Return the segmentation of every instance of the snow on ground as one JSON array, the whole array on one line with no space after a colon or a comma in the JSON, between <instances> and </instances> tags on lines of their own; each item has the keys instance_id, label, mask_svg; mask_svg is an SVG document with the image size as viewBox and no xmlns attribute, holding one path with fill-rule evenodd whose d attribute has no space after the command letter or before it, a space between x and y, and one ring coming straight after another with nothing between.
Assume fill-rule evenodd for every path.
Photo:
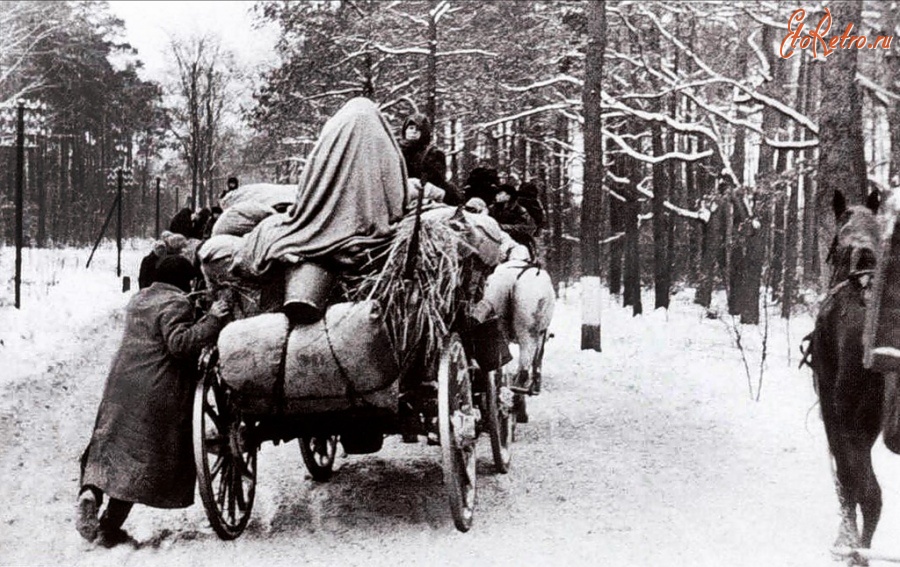
<instances>
[{"instance_id":1,"label":"snow on ground","mask_svg":"<svg viewBox=\"0 0 900 567\"><path fill-rule=\"evenodd\" d=\"M122 307L131 293L122 294L114 274L115 250L106 249L97 269L83 270L84 251L59 251L55 257L82 258L79 266L53 259L44 270L60 282L18 313L6 304L0 306L3 378L0 382L0 512L0 565L367 565L578 565L750 567L764 564L805 567L832 564L828 550L837 532L838 518L825 440L808 369L797 370L799 340L813 325L809 314L792 319L789 329L771 308L767 361L757 402L762 328L740 326L750 377L750 386L729 316L710 320L687 291L677 293L669 310L652 310L652 293L645 295L646 314L633 318L616 297L604 297L603 353L581 351L578 287L568 289L557 306L544 364L544 393L530 400L531 423L519 428L509 475L492 473L487 438L479 439L478 501L473 529L464 535L454 530L441 483L439 450L422 444L406 446L391 436L379 454L343 457L331 482L317 485L305 477L296 444L264 444L259 453L258 492L247 533L234 542L220 542L208 526L200 500L183 512L136 507L125 526L135 541L108 551L82 542L73 527L73 507L78 477L77 460L89 436L106 371L122 329ZM879 443L873 453L886 504L873 547L898 552L893 536L900 527L900 461ZM128 256L134 278L142 251L138 246ZM0 264L6 275L7 253L3 249Z\"/></svg>"},{"instance_id":2,"label":"snow on ground","mask_svg":"<svg viewBox=\"0 0 900 567\"><path fill-rule=\"evenodd\" d=\"M75 248L23 249L22 262L21 309L14 308L15 248L0 246L0 360L5 369L13 368L15 372L0 374L0 381L16 374L36 374L73 356L69 349L83 347L82 342L71 339L76 335L90 331L90 327L105 323L115 310L124 307L131 294L123 293L121 280L116 276L117 253L114 241L104 241L94 254L89 267L85 267L90 256L90 249ZM132 289L137 289L137 277L141 259L149 251L150 243L145 240L130 240L123 243L122 260L122 275L131 277Z\"/></svg>"}]
</instances>

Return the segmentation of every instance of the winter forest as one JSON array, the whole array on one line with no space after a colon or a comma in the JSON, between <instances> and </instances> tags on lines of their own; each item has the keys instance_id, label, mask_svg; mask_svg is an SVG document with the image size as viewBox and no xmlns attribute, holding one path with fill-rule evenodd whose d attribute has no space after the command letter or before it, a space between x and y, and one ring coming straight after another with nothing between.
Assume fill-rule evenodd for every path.
<instances>
[{"instance_id":1,"label":"winter forest","mask_svg":"<svg viewBox=\"0 0 900 567\"><path fill-rule=\"evenodd\" d=\"M894 41L900 20L900 2L881 0L317 0L240 2L250 29L275 34L267 65L247 64L241 49L213 31L167 33L162 78L149 78L144 54L129 42L125 22L112 2L100 0L0 0L0 369L0 474L10 480L0 496L13 504L1 513L0 564L119 565L217 564L326 565L530 565L823 565L846 557L830 554L840 519L830 454L811 371L799 368L801 344L831 287L836 189L854 206L876 191L900 205L900 60ZM552 278L556 304L544 361L544 394L529 399L530 422L516 428L510 474L492 475L484 435L479 442L477 517L470 533L453 532L436 451L390 438L379 455L343 454L329 483L306 475L296 445L262 446L255 516L235 543L218 541L199 501L181 511L135 507L127 524L130 545L104 551L81 543L72 521L79 465L124 323L124 307L137 288L138 265L180 209L218 206L227 181L297 185L327 121L355 96L373 100L399 140L405 117L420 112L433 124L432 143L446 155L447 182L462 189L473 168L495 168L501 179L535 183L545 216L536 244L538 263ZM900 523L900 462L880 442L872 452L885 504L869 558L900 561L893 536Z\"/></svg>"},{"instance_id":2,"label":"winter forest","mask_svg":"<svg viewBox=\"0 0 900 567\"><path fill-rule=\"evenodd\" d=\"M826 59L798 46L783 57L788 18L797 7L787 2L612 2L593 7L588 2L257 2L252 17L278 24L278 66L263 75L250 101L238 104L232 87L241 72L214 37L172 38L172 75L166 85L139 79L140 54L121 41L121 22L100 2L7 2L3 4L0 92L2 102L2 239L14 242L15 108L20 99L29 101L26 118L24 239L33 247L91 244L115 197L114 168L124 166L133 175L124 192L124 236L155 236L155 193L159 179L162 225L176 211L176 199L201 207L214 202L229 175L243 181L295 182L322 123L351 95L370 96L395 122L416 109L433 119L437 142L446 152L451 180L458 184L479 163L539 184L548 220L542 244L556 282L574 281L585 271L602 274L610 289L640 314L642 285L655 287L653 308L667 307L672 290L682 285L697 286L697 302L708 306L713 289L728 289L730 311L749 324L759 320L759 290L769 290L787 316L806 288L819 286L831 219L826 212L833 187L861 196L869 186L887 188L898 167L897 98L891 89L898 64L891 48L838 49ZM838 2L830 10L835 22L857 22L853 33L889 37L896 15L890 2ZM825 12L816 4L804 6L806 30L818 25ZM822 139L835 145L822 152Z\"/></svg>"}]
</instances>

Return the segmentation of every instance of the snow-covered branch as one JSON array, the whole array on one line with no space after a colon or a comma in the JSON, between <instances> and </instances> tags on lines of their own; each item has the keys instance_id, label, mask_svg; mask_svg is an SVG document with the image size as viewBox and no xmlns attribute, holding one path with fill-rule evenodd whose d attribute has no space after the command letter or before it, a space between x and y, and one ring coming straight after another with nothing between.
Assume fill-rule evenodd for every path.
<instances>
[{"instance_id":1,"label":"snow-covered branch","mask_svg":"<svg viewBox=\"0 0 900 567\"><path fill-rule=\"evenodd\" d=\"M620 102L603 91L602 96L604 103L603 108L619 110L646 121L664 123L670 128L681 133L690 133L702 135L712 140L717 139L711 130L698 124L682 122L665 114L650 112L634 108Z\"/></svg>"},{"instance_id":2,"label":"snow-covered branch","mask_svg":"<svg viewBox=\"0 0 900 567\"><path fill-rule=\"evenodd\" d=\"M804 140L776 140L769 138L765 138L764 143L769 146L774 148L786 150L801 150L818 147L818 139Z\"/></svg>"},{"instance_id":3,"label":"snow-covered branch","mask_svg":"<svg viewBox=\"0 0 900 567\"><path fill-rule=\"evenodd\" d=\"M425 48L416 47L402 48L395 48L376 43L371 45L376 49L385 53L396 55L427 55L431 52Z\"/></svg>"},{"instance_id":4,"label":"snow-covered branch","mask_svg":"<svg viewBox=\"0 0 900 567\"><path fill-rule=\"evenodd\" d=\"M630 184L630 180L626 177L617 176L607 169L605 173L610 179L617 183L625 185Z\"/></svg>"},{"instance_id":5,"label":"snow-covered branch","mask_svg":"<svg viewBox=\"0 0 900 567\"><path fill-rule=\"evenodd\" d=\"M762 77L767 81L773 80L770 69L769 63L762 49L756 41L755 39L759 32L758 28L752 32L747 38L747 42L760 64Z\"/></svg>"},{"instance_id":6,"label":"snow-covered branch","mask_svg":"<svg viewBox=\"0 0 900 567\"><path fill-rule=\"evenodd\" d=\"M604 186L605 189L608 194L612 197L621 202L626 202L627 200L624 196L617 192L609 188Z\"/></svg>"},{"instance_id":7,"label":"snow-covered branch","mask_svg":"<svg viewBox=\"0 0 900 567\"><path fill-rule=\"evenodd\" d=\"M513 121L524 117L545 112L565 109L571 106L569 103L553 103L543 106L534 108L512 115L499 118L495 120L478 124L474 127L477 129L483 129L492 127L502 123Z\"/></svg>"},{"instance_id":8,"label":"snow-covered branch","mask_svg":"<svg viewBox=\"0 0 900 567\"><path fill-rule=\"evenodd\" d=\"M485 50L472 48L470 49L460 49L449 51L440 51L436 52L436 57L441 57L455 55L470 55L470 54L487 56L490 57L496 57L499 55L497 53Z\"/></svg>"},{"instance_id":9,"label":"snow-covered branch","mask_svg":"<svg viewBox=\"0 0 900 567\"><path fill-rule=\"evenodd\" d=\"M669 152L659 156L653 156L641 153L634 149L623 139L618 135L604 128L602 133L618 145L626 154L645 163L656 164L670 160L691 161L698 161L714 154L713 150L709 149L698 153L688 154L681 152Z\"/></svg>"},{"instance_id":10,"label":"snow-covered branch","mask_svg":"<svg viewBox=\"0 0 900 567\"><path fill-rule=\"evenodd\" d=\"M396 48L377 43L373 43L372 47L384 53L395 55L428 55L431 53L429 49L420 47L416 47ZM481 49L476 49L460 49L448 51L439 51L434 54L438 57L442 57L460 55L480 55L492 57L497 57L497 53Z\"/></svg>"},{"instance_id":11,"label":"snow-covered branch","mask_svg":"<svg viewBox=\"0 0 900 567\"><path fill-rule=\"evenodd\" d=\"M607 244L615 241L625 236L625 232L619 232L598 241L600 245ZM562 239L568 241L576 243L580 243L581 239L580 238L566 233L566 234L561 235Z\"/></svg>"},{"instance_id":12,"label":"snow-covered branch","mask_svg":"<svg viewBox=\"0 0 900 567\"><path fill-rule=\"evenodd\" d=\"M753 99L770 107L778 112L802 125L815 135L819 133L817 125L813 123L811 119L787 105L773 98L758 92L754 89L738 81L723 76L715 71L691 49L665 28L659 20L656 15L642 6L638 6L638 10L649 19L660 32L665 37L674 45L694 61L697 66L709 75L720 79L724 82L732 85L748 95Z\"/></svg>"},{"instance_id":13,"label":"snow-covered branch","mask_svg":"<svg viewBox=\"0 0 900 567\"><path fill-rule=\"evenodd\" d=\"M387 9L392 13L397 16L408 19L414 23L421 26L426 27L429 25L428 20L414 16L405 12L398 10L392 5Z\"/></svg>"},{"instance_id":14,"label":"snow-covered branch","mask_svg":"<svg viewBox=\"0 0 900 567\"><path fill-rule=\"evenodd\" d=\"M329 97L334 96L341 96L356 93L360 91L360 86L343 89L335 90L320 93L313 95L306 96L298 92L292 92L291 96L299 100L307 101Z\"/></svg>"},{"instance_id":15,"label":"snow-covered branch","mask_svg":"<svg viewBox=\"0 0 900 567\"><path fill-rule=\"evenodd\" d=\"M890 106L892 101L900 101L900 95L880 85L868 77L858 72L856 76L860 86L864 87L872 92L879 101L885 106Z\"/></svg>"},{"instance_id":16,"label":"snow-covered branch","mask_svg":"<svg viewBox=\"0 0 900 567\"><path fill-rule=\"evenodd\" d=\"M677 215L686 218L706 223L710 216L709 211L704 208L694 211L675 205L666 199L663 204L664 208ZM634 187L642 195L649 199L654 199L654 193L642 183Z\"/></svg>"},{"instance_id":17,"label":"snow-covered branch","mask_svg":"<svg viewBox=\"0 0 900 567\"><path fill-rule=\"evenodd\" d=\"M379 110L383 112L388 109L393 107L402 102L405 102L410 105L413 109L417 109L417 107L413 100L407 95L403 95L391 100L385 101L379 106Z\"/></svg>"},{"instance_id":18,"label":"snow-covered branch","mask_svg":"<svg viewBox=\"0 0 900 567\"><path fill-rule=\"evenodd\" d=\"M575 85L579 87L583 87L583 81L569 75L562 74L555 77L536 82L526 86L518 87L506 85L500 85L505 89L514 92L526 92L537 89L562 83L567 83Z\"/></svg>"}]
</instances>

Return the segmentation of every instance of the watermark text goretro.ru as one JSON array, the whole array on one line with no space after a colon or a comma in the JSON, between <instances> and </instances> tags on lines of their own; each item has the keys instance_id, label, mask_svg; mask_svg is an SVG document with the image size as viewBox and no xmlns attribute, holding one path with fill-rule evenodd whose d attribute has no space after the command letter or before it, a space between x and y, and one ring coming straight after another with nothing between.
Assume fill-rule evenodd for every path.
<instances>
[{"instance_id":1,"label":"watermark text goretro.ru","mask_svg":"<svg viewBox=\"0 0 900 567\"><path fill-rule=\"evenodd\" d=\"M803 34L805 24L806 10L801 8L795 11L791 16L788 22L788 33L782 41L780 49L780 56L786 59L791 57L795 54L797 49L811 49L812 56L817 58L820 52L825 58L837 49L874 49L880 47L888 50L891 46L893 36L879 36L871 43L865 35L851 35L854 23L848 23L843 33L839 36L826 37L832 26L832 16L829 8L825 8L825 14L821 19L815 29Z\"/></svg>"}]
</instances>

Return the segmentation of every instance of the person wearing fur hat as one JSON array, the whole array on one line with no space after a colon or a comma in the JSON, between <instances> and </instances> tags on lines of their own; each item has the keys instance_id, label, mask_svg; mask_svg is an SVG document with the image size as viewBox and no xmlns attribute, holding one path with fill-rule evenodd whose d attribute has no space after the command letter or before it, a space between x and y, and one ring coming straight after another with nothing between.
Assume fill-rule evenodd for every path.
<instances>
[{"instance_id":1,"label":"person wearing fur hat","mask_svg":"<svg viewBox=\"0 0 900 567\"><path fill-rule=\"evenodd\" d=\"M401 139L399 143L406 165L408 178L420 180L422 186L427 190L426 184L430 184L444 191L443 202L448 205L457 206L463 203L462 195L453 184L446 180L446 157L444 152L432 145L432 134L430 122L426 116L416 113L406 118L403 123L401 131Z\"/></svg>"},{"instance_id":2,"label":"person wearing fur hat","mask_svg":"<svg viewBox=\"0 0 900 567\"><path fill-rule=\"evenodd\" d=\"M150 286L156 279L156 272L157 266L168 254L167 246L163 240L159 240L154 243L151 252L142 259L139 271L139 289L144 289Z\"/></svg>"},{"instance_id":3,"label":"person wearing fur hat","mask_svg":"<svg viewBox=\"0 0 900 567\"><path fill-rule=\"evenodd\" d=\"M499 186L494 200L494 204L490 206L489 213L498 223L503 230L508 233L513 240L527 247L534 258L534 236L536 229L536 224L525 208L517 203L517 191L512 185L504 184Z\"/></svg>"},{"instance_id":4,"label":"person wearing fur hat","mask_svg":"<svg viewBox=\"0 0 900 567\"><path fill-rule=\"evenodd\" d=\"M500 184L499 175L496 169L485 167L475 167L469 174L464 187L466 201L477 198L489 204L494 202L495 195Z\"/></svg>"},{"instance_id":5,"label":"person wearing fur hat","mask_svg":"<svg viewBox=\"0 0 900 567\"><path fill-rule=\"evenodd\" d=\"M190 237L192 233L193 215L192 209L188 207L184 207L178 211L172 219L169 226L169 232L180 234L186 237Z\"/></svg>"},{"instance_id":6,"label":"person wearing fur hat","mask_svg":"<svg viewBox=\"0 0 900 567\"><path fill-rule=\"evenodd\" d=\"M195 322L193 305L186 295L197 272L190 261L178 255L163 258L156 268L155 281L148 287L137 292L126 307L124 335L108 374L91 439L81 458L81 479L76 514L76 528L82 537L108 547L130 539L121 528L134 503L160 508L184 508L194 503L195 471L192 451L191 422L193 394L197 379L196 361L203 347L214 344L230 310L228 303L220 300L213 303L208 313ZM108 502L103 514L98 514L105 494Z\"/></svg>"},{"instance_id":7,"label":"person wearing fur hat","mask_svg":"<svg viewBox=\"0 0 900 567\"><path fill-rule=\"evenodd\" d=\"M539 231L544 228L545 218L545 213L539 197L539 188L534 182L528 181L521 184L518 190L518 196L517 200L518 204L525 208L536 224L536 235Z\"/></svg>"}]
</instances>

